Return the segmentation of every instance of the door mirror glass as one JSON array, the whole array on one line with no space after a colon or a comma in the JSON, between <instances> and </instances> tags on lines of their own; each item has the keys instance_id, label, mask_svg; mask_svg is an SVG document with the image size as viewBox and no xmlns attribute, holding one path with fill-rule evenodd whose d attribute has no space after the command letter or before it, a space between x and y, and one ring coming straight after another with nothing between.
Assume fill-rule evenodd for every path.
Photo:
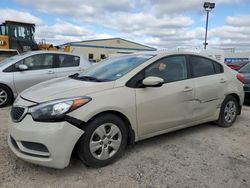
<instances>
[{"instance_id":1,"label":"door mirror glass","mask_svg":"<svg viewBox=\"0 0 250 188\"><path fill-rule=\"evenodd\" d=\"M161 87L164 82L164 81L163 79L158 77L151 76L146 78L143 80L143 85L147 87Z\"/></svg>"},{"instance_id":2,"label":"door mirror glass","mask_svg":"<svg viewBox=\"0 0 250 188\"><path fill-rule=\"evenodd\" d=\"M28 66L23 64L20 64L18 67L19 70L22 71L28 70Z\"/></svg>"}]
</instances>

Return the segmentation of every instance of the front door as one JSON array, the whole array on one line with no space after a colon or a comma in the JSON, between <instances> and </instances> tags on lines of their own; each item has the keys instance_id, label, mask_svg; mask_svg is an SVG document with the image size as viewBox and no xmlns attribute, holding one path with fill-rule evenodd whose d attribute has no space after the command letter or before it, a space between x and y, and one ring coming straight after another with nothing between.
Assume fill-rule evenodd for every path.
<instances>
[{"instance_id":1,"label":"front door","mask_svg":"<svg viewBox=\"0 0 250 188\"><path fill-rule=\"evenodd\" d=\"M144 77L154 76L164 78L164 84L160 87L154 87L136 88L137 119L138 123L138 130L139 136L144 137L148 135L160 133L161 131L193 121L193 113L194 85L192 81L190 81L188 72L187 68L186 57L183 55L179 55L177 56L170 56L159 60L148 67L144 71Z\"/></svg>"},{"instance_id":2,"label":"front door","mask_svg":"<svg viewBox=\"0 0 250 188\"><path fill-rule=\"evenodd\" d=\"M14 81L15 87L18 93L32 86L42 82L45 81L55 78L55 69L53 66L53 54L38 54L26 58L16 63L14 69ZM20 64L24 64L29 68L26 70L22 71L18 68Z\"/></svg>"}]
</instances>

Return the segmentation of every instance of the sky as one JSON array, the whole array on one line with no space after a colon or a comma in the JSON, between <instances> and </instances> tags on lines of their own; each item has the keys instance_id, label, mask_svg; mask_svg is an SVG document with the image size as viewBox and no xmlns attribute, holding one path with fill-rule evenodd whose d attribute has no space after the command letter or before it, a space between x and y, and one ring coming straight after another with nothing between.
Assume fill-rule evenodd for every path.
<instances>
[{"instance_id":1,"label":"sky","mask_svg":"<svg viewBox=\"0 0 250 188\"><path fill-rule=\"evenodd\" d=\"M0 0L0 23L9 20L36 23L36 33L35 38L38 43L43 39L50 43L57 45L63 44L67 42L118 37L122 38L161 49L192 48L202 48L204 42L206 13L203 8L204 1L200 0L34 0ZM250 50L250 0L214 0L216 7L209 14L208 43L208 48L233 48L237 51L241 51Z\"/></svg>"}]
</instances>

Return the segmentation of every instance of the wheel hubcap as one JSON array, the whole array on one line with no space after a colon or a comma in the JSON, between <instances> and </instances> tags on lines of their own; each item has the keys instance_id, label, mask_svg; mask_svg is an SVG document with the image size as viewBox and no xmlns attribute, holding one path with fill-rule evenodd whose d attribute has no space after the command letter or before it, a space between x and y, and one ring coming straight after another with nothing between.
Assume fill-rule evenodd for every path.
<instances>
[{"instance_id":1,"label":"wheel hubcap","mask_svg":"<svg viewBox=\"0 0 250 188\"><path fill-rule=\"evenodd\" d=\"M234 101L229 101L226 105L225 109L224 110L224 116L227 123L231 123L235 118L236 116L236 105Z\"/></svg>"},{"instance_id":2,"label":"wheel hubcap","mask_svg":"<svg viewBox=\"0 0 250 188\"><path fill-rule=\"evenodd\" d=\"M101 160L105 160L109 158L110 158L116 154L120 147L122 139L122 135L120 130L118 126L114 124L110 123L105 123L107 124L103 124L96 129L91 136L90 145L89 144L91 154L97 159Z\"/></svg>"},{"instance_id":3,"label":"wheel hubcap","mask_svg":"<svg viewBox=\"0 0 250 188\"><path fill-rule=\"evenodd\" d=\"M7 100L7 94L5 90L1 89L0 90L0 105L4 104Z\"/></svg>"}]
</instances>

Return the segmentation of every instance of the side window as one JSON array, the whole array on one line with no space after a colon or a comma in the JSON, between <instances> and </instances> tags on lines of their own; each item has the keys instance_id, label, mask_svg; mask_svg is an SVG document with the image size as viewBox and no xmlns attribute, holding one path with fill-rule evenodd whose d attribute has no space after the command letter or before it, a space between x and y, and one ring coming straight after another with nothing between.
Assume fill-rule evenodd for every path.
<instances>
[{"instance_id":1,"label":"side window","mask_svg":"<svg viewBox=\"0 0 250 188\"><path fill-rule=\"evenodd\" d=\"M218 63L214 62L213 61L215 72L216 74L223 73L224 72L223 67L223 66Z\"/></svg>"},{"instance_id":2,"label":"side window","mask_svg":"<svg viewBox=\"0 0 250 188\"><path fill-rule=\"evenodd\" d=\"M213 61L210 60L202 57L196 56L190 56L190 61L193 77L198 77L210 75L215 74L215 70L214 68Z\"/></svg>"},{"instance_id":3,"label":"side window","mask_svg":"<svg viewBox=\"0 0 250 188\"><path fill-rule=\"evenodd\" d=\"M28 70L36 70L45 69L49 69L53 67L53 55L51 54L40 54L38 55L34 55L26 58L20 61L15 64L15 70L18 70L18 66L21 64L23 64L27 66L28 68Z\"/></svg>"},{"instance_id":4,"label":"side window","mask_svg":"<svg viewBox=\"0 0 250 188\"><path fill-rule=\"evenodd\" d=\"M185 56L170 56L172 57L167 57L160 60L150 66L146 69L145 70L145 77L154 76L164 79L165 84L166 83L181 80L187 79L188 78L187 69L186 60Z\"/></svg>"},{"instance_id":5,"label":"side window","mask_svg":"<svg viewBox=\"0 0 250 188\"><path fill-rule=\"evenodd\" d=\"M60 55L62 54L58 55L59 61L59 68L68 67L75 67L80 65L80 57L76 56L68 55Z\"/></svg>"},{"instance_id":6,"label":"side window","mask_svg":"<svg viewBox=\"0 0 250 188\"><path fill-rule=\"evenodd\" d=\"M30 30L30 29L26 27L22 26L15 26L17 25L13 26L12 25L13 29L12 34L13 38L20 39L29 39L30 41L30 35L31 37Z\"/></svg>"}]
</instances>

